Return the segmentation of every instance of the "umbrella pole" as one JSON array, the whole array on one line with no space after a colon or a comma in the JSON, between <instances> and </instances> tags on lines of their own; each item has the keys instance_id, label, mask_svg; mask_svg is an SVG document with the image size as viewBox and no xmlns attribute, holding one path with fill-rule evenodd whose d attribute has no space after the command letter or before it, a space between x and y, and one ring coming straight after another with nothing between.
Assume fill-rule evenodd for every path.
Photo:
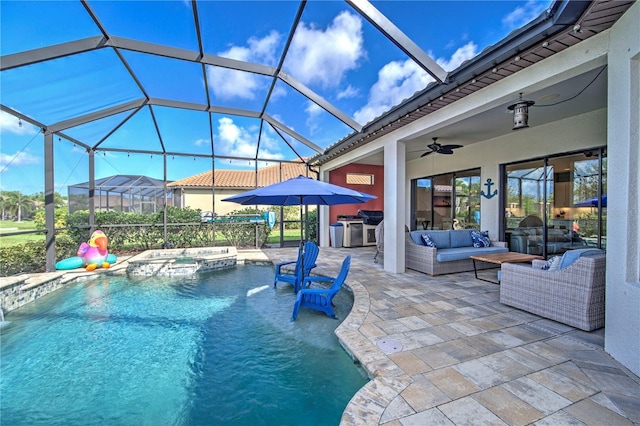
<instances>
[{"instance_id":1,"label":"umbrella pole","mask_svg":"<svg viewBox=\"0 0 640 426\"><path fill-rule=\"evenodd\" d=\"M304 280L304 245L303 222L303 210L302 195L300 198L300 221L301 225L300 234L300 242L301 264L301 280L300 284L301 288Z\"/></svg>"}]
</instances>

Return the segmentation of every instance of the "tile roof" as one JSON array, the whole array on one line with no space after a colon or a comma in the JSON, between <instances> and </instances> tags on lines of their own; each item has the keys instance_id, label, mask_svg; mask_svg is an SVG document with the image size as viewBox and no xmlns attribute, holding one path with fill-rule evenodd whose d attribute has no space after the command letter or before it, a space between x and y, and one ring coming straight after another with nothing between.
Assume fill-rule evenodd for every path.
<instances>
[{"instance_id":1,"label":"tile roof","mask_svg":"<svg viewBox=\"0 0 640 426\"><path fill-rule=\"evenodd\" d=\"M257 186L256 183L256 170L227 170L217 169L214 171L208 171L173 182L167 185L168 187L193 188L212 188L213 177L215 177L215 188L234 188L238 189L249 188L262 187L302 175L308 175L306 164L299 162L283 162L278 164L272 165L258 170L257 175ZM311 177L316 178L313 173L309 173Z\"/></svg>"}]
</instances>

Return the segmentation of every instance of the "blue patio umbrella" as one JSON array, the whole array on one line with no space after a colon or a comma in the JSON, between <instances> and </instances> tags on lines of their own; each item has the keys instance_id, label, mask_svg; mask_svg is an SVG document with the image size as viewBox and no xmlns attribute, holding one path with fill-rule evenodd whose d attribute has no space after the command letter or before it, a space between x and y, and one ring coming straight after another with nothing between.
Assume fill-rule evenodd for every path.
<instances>
[{"instance_id":1,"label":"blue patio umbrella","mask_svg":"<svg viewBox=\"0 0 640 426\"><path fill-rule=\"evenodd\" d=\"M598 197L596 196L594 197L588 198L584 200L579 201L572 206L577 207L598 207ZM607 195L602 195L602 207L607 207Z\"/></svg>"},{"instance_id":2,"label":"blue patio umbrella","mask_svg":"<svg viewBox=\"0 0 640 426\"><path fill-rule=\"evenodd\" d=\"M244 205L271 205L286 206L299 205L301 218L301 243L303 239L302 223L303 219L303 205L331 205L364 203L378 197L347 188L301 176L252 190L226 198L221 200L234 202Z\"/></svg>"}]
</instances>

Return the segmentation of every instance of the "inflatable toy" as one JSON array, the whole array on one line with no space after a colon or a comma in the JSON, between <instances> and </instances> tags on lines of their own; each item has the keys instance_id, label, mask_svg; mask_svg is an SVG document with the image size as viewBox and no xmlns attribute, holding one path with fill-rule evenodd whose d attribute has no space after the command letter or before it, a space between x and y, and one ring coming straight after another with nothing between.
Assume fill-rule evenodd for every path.
<instances>
[{"instance_id":1,"label":"inflatable toy","mask_svg":"<svg viewBox=\"0 0 640 426\"><path fill-rule=\"evenodd\" d=\"M92 271L98 267L107 268L117 260L115 255L109 254L107 248L108 244L108 240L105 234L100 230L96 230L92 234L88 243L83 242L78 249L77 256L61 260L54 266L59 270L69 270L83 267L88 271Z\"/></svg>"}]
</instances>

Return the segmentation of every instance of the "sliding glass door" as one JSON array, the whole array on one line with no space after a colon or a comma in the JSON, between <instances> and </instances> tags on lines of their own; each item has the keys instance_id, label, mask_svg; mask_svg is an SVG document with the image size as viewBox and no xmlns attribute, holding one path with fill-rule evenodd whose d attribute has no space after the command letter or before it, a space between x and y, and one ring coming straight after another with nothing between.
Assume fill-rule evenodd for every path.
<instances>
[{"instance_id":1,"label":"sliding glass door","mask_svg":"<svg viewBox=\"0 0 640 426\"><path fill-rule=\"evenodd\" d=\"M570 249L590 247L606 247L606 179L606 161L603 148L588 151L536 160L505 166L506 184L507 190L504 221L505 237L511 251L547 256L561 254Z\"/></svg>"},{"instance_id":2,"label":"sliding glass door","mask_svg":"<svg viewBox=\"0 0 640 426\"><path fill-rule=\"evenodd\" d=\"M475 172L471 172L456 174L454 188L455 192L454 196L455 200L454 227L467 229L480 229L480 175Z\"/></svg>"}]
</instances>

